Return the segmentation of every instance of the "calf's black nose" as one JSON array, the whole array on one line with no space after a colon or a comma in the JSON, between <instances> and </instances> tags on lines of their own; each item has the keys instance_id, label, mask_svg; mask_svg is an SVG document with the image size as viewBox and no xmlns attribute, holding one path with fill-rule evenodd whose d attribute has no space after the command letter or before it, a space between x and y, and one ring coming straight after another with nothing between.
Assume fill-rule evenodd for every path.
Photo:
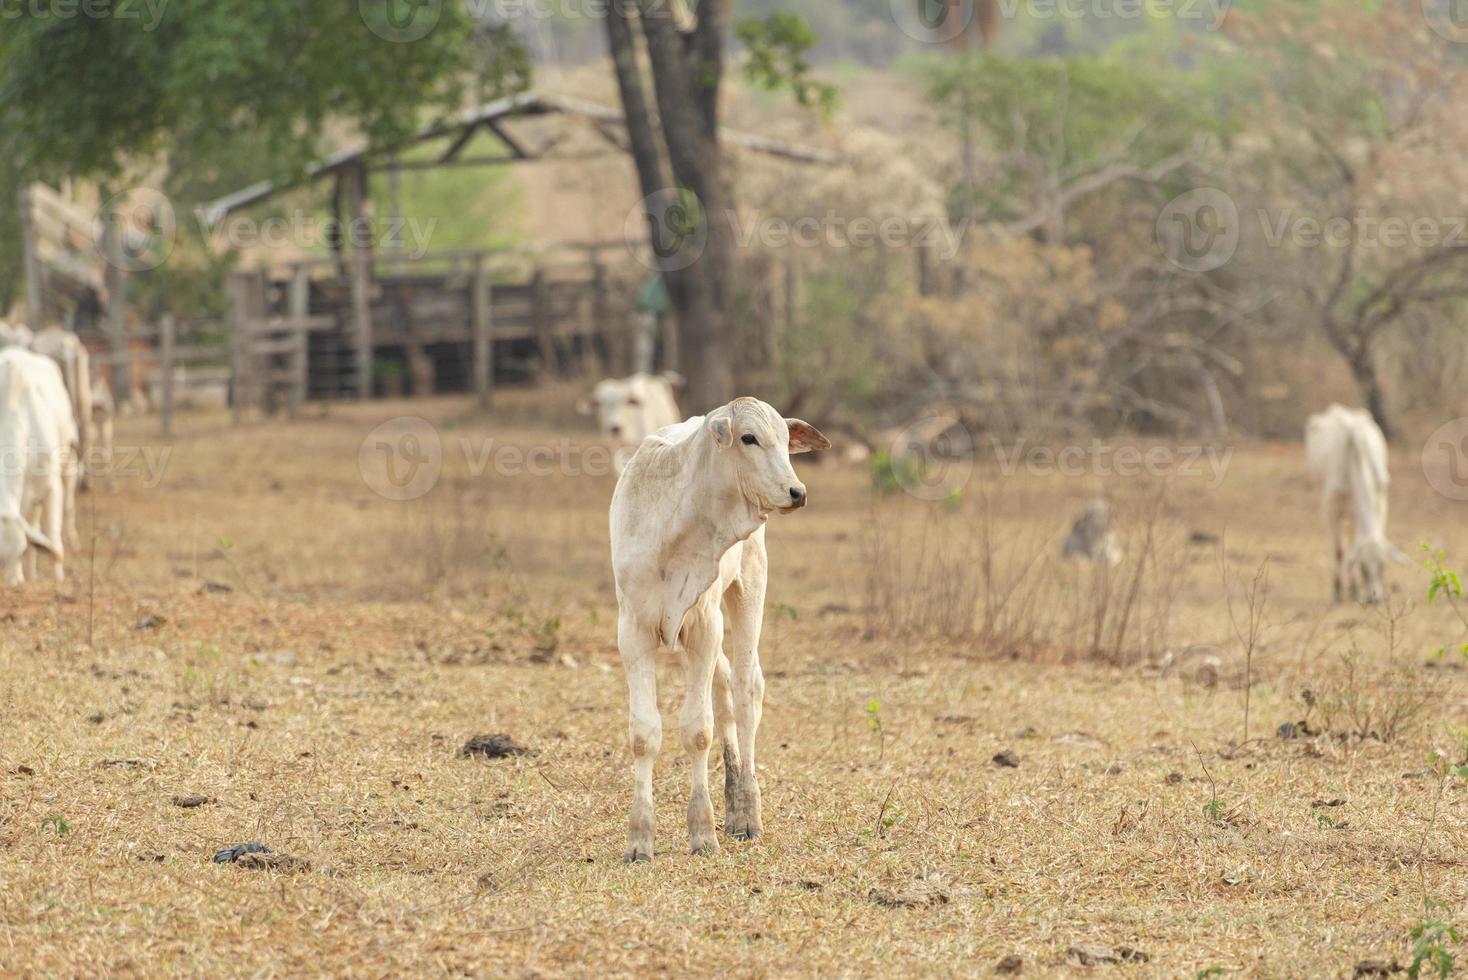
<instances>
[{"instance_id":1,"label":"calf's black nose","mask_svg":"<svg viewBox=\"0 0 1468 980\"><path fill-rule=\"evenodd\" d=\"M789 489L789 494L793 505L798 507L804 505L806 497L805 491L800 488L793 487Z\"/></svg>"}]
</instances>

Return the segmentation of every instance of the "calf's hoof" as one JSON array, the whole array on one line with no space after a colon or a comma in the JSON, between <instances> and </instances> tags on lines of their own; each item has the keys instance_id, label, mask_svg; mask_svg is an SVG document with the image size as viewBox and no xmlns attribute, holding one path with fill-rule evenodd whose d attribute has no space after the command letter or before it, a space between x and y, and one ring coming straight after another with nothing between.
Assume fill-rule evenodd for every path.
<instances>
[{"instance_id":1,"label":"calf's hoof","mask_svg":"<svg viewBox=\"0 0 1468 980\"><path fill-rule=\"evenodd\" d=\"M650 850L645 850L638 847L631 847L623 854L623 864L645 863L652 861L652 854Z\"/></svg>"},{"instance_id":2,"label":"calf's hoof","mask_svg":"<svg viewBox=\"0 0 1468 980\"><path fill-rule=\"evenodd\" d=\"M716 856L719 852L719 847L716 839L711 837L706 840L693 842L691 848L691 854L700 857L711 857Z\"/></svg>"}]
</instances>

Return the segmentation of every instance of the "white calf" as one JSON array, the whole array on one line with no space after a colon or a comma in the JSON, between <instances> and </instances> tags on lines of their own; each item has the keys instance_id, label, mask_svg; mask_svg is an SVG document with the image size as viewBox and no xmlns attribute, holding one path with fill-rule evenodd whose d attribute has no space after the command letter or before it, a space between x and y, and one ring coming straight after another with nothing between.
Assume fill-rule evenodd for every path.
<instances>
[{"instance_id":1,"label":"white calf","mask_svg":"<svg viewBox=\"0 0 1468 980\"><path fill-rule=\"evenodd\" d=\"M649 435L661 428L678 423L682 418L675 401L674 390L684 382L677 373L667 372L661 375L636 374L624 379L609 379L599 382L590 395L580 400L577 410L584 414L596 414L602 433L615 439L623 446L635 449ZM619 473L630 453L620 453L616 458Z\"/></svg>"},{"instance_id":2,"label":"white calf","mask_svg":"<svg viewBox=\"0 0 1468 980\"><path fill-rule=\"evenodd\" d=\"M58 366L48 358L17 347L0 349L0 568L7 584L18 584L24 577L19 563L30 547L48 552L55 560L54 575L59 584L64 578L62 533L76 474L77 431ZM34 570L34 550L28 552Z\"/></svg>"},{"instance_id":3,"label":"white calf","mask_svg":"<svg viewBox=\"0 0 1468 980\"><path fill-rule=\"evenodd\" d=\"M687 685L678 729L691 762L691 796L687 813L692 852L705 855L718 851L708 786L708 757L716 719L725 756L725 832L745 840L761 833L761 803L755 763L755 738L761 715L764 684L758 653L767 578L764 524L771 511L788 513L806 504L806 490L792 469L789 454L829 448L830 442L809 423L783 418L765 402L742 397L710 413L662 430L645 440L627 464L614 491L610 512L612 561L619 607L618 642L627 679L635 785L625 861L649 861L654 853L653 766L661 744L662 725L657 701L655 657L660 644L671 646L683 656ZM722 650L725 610L732 624L733 664Z\"/></svg>"},{"instance_id":4,"label":"white calf","mask_svg":"<svg viewBox=\"0 0 1468 980\"><path fill-rule=\"evenodd\" d=\"M1347 587L1352 599L1362 598L1369 603L1384 599L1383 572L1386 559L1405 560L1403 554L1385 538L1388 507L1388 458L1385 437L1368 412L1335 405L1309 418L1306 429L1306 447L1309 469L1322 481L1326 514L1333 542L1333 576L1335 601L1340 602ZM1354 542L1348 551L1345 546L1348 523L1354 523Z\"/></svg>"}]
</instances>

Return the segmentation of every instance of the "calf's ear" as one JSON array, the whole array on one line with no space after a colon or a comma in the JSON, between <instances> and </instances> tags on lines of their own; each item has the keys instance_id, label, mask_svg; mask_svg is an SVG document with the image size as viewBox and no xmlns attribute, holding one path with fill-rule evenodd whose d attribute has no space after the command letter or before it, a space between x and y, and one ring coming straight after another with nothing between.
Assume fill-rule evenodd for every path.
<instances>
[{"instance_id":1,"label":"calf's ear","mask_svg":"<svg viewBox=\"0 0 1468 980\"><path fill-rule=\"evenodd\" d=\"M812 425L799 419L785 419L789 432L789 451L792 455L812 451L825 450L831 447L831 441Z\"/></svg>"},{"instance_id":2,"label":"calf's ear","mask_svg":"<svg viewBox=\"0 0 1468 980\"><path fill-rule=\"evenodd\" d=\"M716 446L721 449L728 449L733 443L732 417L726 412L721 411L710 415L706 423L707 427Z\"/></svg>"},{"instance_id":3,"label":"calf's ear","mask_svg":"<svg viewBox=\"0 0 1468 980\"><path fill-rule=\"evenodd\" d=\"M685 387L686 383L685 377L675 371L668 370L663 372L661 376L676 390L680 390Z\"/></svg>"}]
</instances>

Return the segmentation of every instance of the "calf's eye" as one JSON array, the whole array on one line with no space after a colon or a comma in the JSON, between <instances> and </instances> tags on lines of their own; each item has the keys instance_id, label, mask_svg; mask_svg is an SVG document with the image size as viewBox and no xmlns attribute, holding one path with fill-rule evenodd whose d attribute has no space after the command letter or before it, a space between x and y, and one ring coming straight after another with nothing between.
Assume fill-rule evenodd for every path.
<instances>
[{"instance_id":1,"label":"calf's eye","mask_svg":"<svg viewBox=\"0 0 1468 980\"><path fill-rule=\"evenodd\" d=\"M757 438L751 434L746 434L741 438L744 445L756 446L759 444Z\"/></svg>"},{"instance_id":2,"label":"calf's eye","mask_svg":"<svg viewBox=\"0 0 1468 980\"><path fill-rule=\"evenodd\" d=\"M640 401L635 398L629 398L627 401L627 405L630 407L640 407Z\"/></svg>"}]
</instances>

